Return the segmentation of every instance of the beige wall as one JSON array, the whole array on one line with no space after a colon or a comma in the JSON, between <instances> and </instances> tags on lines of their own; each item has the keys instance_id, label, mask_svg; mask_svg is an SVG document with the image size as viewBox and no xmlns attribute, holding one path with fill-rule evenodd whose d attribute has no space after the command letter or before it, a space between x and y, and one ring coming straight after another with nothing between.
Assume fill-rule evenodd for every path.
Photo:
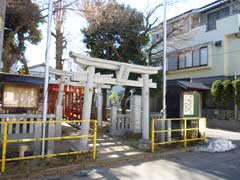
<instances>
[{"instance_id":1,"label":"beige wall","mask_svg":"<svg viewBox=\"0 0 240 180\"><path fill-rule=\"evenodd\" d=\"M227 75L233 76L231 75L235 75L235 73L238 75L240 75L240 34L238 39L236 36L232 35L233 36L229 36L229 51L228 55L229 65L229 74Z\"/></svg>"}]
</instances>

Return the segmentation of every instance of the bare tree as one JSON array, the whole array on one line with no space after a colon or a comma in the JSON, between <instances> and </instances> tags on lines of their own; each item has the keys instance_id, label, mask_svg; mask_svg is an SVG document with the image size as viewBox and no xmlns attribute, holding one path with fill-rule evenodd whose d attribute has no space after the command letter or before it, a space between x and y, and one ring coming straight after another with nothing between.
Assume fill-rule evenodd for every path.
<instances>
[{"instance_id":1,"label":"bare tree","mask_svg":"<svg viewBox=\"0 0 240 180\"><path fill-rule=\"evenodd\" d=\"M66 10L64 7L64 6L66 2L65 0L56 0L58 1L54 3L54 9L55 11L54 16L55 30L55 34L53 31L52 34L55 38L56 50L56 69L62 70L63 68L63 62L62 58L63 54L63 50L66 48L67 44L67 42L64 36L64 22L66 18Z\"/></svg>"},{"instance_id":2,"label":"bare tree","mask_svg":"<svg viewBox=\"0 0 240 180\"><path fill-rule=\"evenodd\" d=\"M146 12L145 19L146 27L146 31L144 32L151 35L154 31L158 34L158 38L154 41L150 42L148 46L144 48L145 55L146 57L145 58L149 60L149 64L153 63L151 61L152 57L160 54L163 52L161 47L163 44L163 24L159 18L160 17L157 17L151 21L151 18L157 10L163 6L163 4L158 4L158 5ZM177 51L179 43L184 41L190 38L188 34L187 36L183 35L179 36L179 34L183 34L186 33L189 27L188 26L189 15L184 15L180 20L172 21L168 21L167 32L168 44L166 45L170 48L176 49ZM183 1L184 0L173 0L168 2L169 7L170 6Z\"/></svg>"},{"instance_id":3,"label":"bare tree","mask_svg":"<svg viewBox=\"0 0 240 180\"><path fill-rule=\"evenodd\" d=\"M50 33L53 34L51 35L55 38L55 42L56 48L55 46L56 56L56 63L55 68L61 70L63 69L63 52L65 48L66 50L67 45L67 41L66 37L64 33L64 24L66 20L66 16L68 9L69 11L73 11L75 10L74 8L76 4L80 2L80 0L54 0L53 5L53 13L55 28L55 32ZM41 5L42 5L41 13L43 14L43 18L45 18L49 15L48 14L44 12L47 11L48 7L48 3L44 1L43 1Z\"/></svg>"},{"instance_id":4,"label":"bare tree","mask_svg":"<svg viewBox=\"0 0 240 180\"><path fill-rule=\"evenodd\" d=\"M106 5L107 1L108 0L81 0L78 4L78 9L80 9L80 15L82 15L85 19L86 17L87 21L93 21L98 15L102 9Z\"/></svg>"}]
</instances>

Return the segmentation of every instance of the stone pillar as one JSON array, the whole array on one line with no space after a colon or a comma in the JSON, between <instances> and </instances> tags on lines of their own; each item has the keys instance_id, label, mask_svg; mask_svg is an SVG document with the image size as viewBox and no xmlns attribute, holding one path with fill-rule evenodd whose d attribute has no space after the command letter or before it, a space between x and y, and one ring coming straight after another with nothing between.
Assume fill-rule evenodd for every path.
<instances>
[{"instance_id":1,"label":"stone pillar","mask_svg":"<svg viewBox=\"0 0 240 180\"><path fill-rule=\"evenodd\" d=\"M89 66L87 69L87 80L84 93L84 101L83 106L82 119L85 120L90 120L91 115L92 99L94 83L95 66ZM89 133L89 122L83 122L81 126L81 130L80 134L83 135L88 135ZM80 139L80 147L82 148L87 147L88 143L88 139L84 138L86 139Z\"/></svg>"},{"instance_id":2,"label":"stone pillar","mask_svg":"<svg viewBox=\"0 0 240 180\"><path fill-rule=\"evenodd\" d=\"M61 78L61 80L59 84L58 96L56 106L55 105L56 113L55 111L56 120L62 120L62 100L64 91L64 87L63 78ZM57 124L52 123L48 123L50 124L47 124L48 129L47 130L47 137L58 137L62 136L62 124L60 123L55 123ZM54 153L55 143L55 141L51 140L47 141L46 140L47 148L47 154L51 154Z\"/></svg>"},{"instance_id":3,"label":"stone pillar","mask_svg":"<svg viewBox=\"0 0 240 180\"><path fill-rule=\"evenodd\" d=\"M150 145L151 143L149 135L149 101L149 85L148 87L149 79L149 74L143 74L142 77L143 81L142 96L142 138L139 143L139 148L148 150L149 148L150 150Z\"/></svg>"},{"instance_id":4,"label":"stone pillar","mask_svg":"<svg viewBox=\"0 0 240 180\"><path fill-rule=\"evenodd\" d=\"M97 89L97 115L98 127L102 127L102 110L103 98L101 88L101 86L98 86Z\"/></svg>"},{"instance_id":5,"label":"stone pillar","mask_svg":"<svg viewBox=\"0 0 240 180\"><path fill-rule=\"evenodd\" d=\"M160 130L166 130L165 126L166 122L167 121L162 120L164 121L161 121L159 122L160 126ZM165 142L166 141L165 137L166 139L165 133L164 131L164 133L160 133L160 140L161 142ZM157 137L159 137L159 134L157 134Z\"/></svg>"},{"instance_id":6,"label":"stone pillar","mask_svg":"<svg viewBox=\"0 0 240 180\"><path fill-rule=\"evenodd\" d=\"M117 108L118 110L117 106L111 106L110 111L110 133L111 135L115 135L116 134L116 130L117 118Z\"/></svg>"},{"instance_id":7,"label":"stone pillar","mask_svg":"<svg viewBox=\"0 0 240 180\"><path fill-rule=\"evenodd\" d=\"M56 129L56 125L53 123L48 123L47 125L46 123L47 129L47 136L45 137L54 137L56 132L55 129ZM47 154L53 154L54 152L55 144L54 140L50 140L46 141L47 150Z\"/></svg>"},{"instance_id":8,"label":"stone pillar","mask_svg":"<svg viewBox=\"0 0 240 180\"><path fill-rule=\"evenodd\" d=\"M56 105L56 120L62 120L63 116L62 118L62 102L64 91L64 84L63 79L62 77L60 84L59 83L58 97ZM56 126L56 135L57 137L62 135L62 127L60 123L57 123Z\"/></svg>"},{"instance_id":9,"label":"stone pillar","mask_svg":"<svg viewBox=\"0 0 240 180\"><path fill-rule=\"evenodd\" d=\"M41 138L42 136L42 124L33 124L34 129L33 133L34 133L33 137L36 138ZM34 155L40 155L41 151L41 141L36 141L33 143Z\"/></svg>"},{"instance_id":10,"label":"stone pillar","mask_svg":"<svg viewBox=\"0 0 240 180\"><path fill-rule=\"evenodd\" d=\"M148 85L149 81L149 74L143 74L142 77L143 81L142 96L142 139L147 140L149 140L149 89Z\"/></svg>"},{"instance_id":11,"label":"stone pillar","mask_svg":"<svg viewBox=\"0 0 240 180\"><path fill-rule=\"evenodd\" d=\"M131 132L135 133L139 133L142 132L141 115L141 96L135 95L134 95L130 97L130 127Z\"/></svg>"},{"instance_id":12,"label":"stone pillar","mask_svg":"<svg viewBox=\"0 0 240 180\"><path fill-rule=\"evenodd\" d=\"M172 130L171 125L172 125L171 121L167 121L167 131L168 129L167 137L167 141L170 142L171 142L172 135L171 128Z\"/></svg>"}]
</instances>

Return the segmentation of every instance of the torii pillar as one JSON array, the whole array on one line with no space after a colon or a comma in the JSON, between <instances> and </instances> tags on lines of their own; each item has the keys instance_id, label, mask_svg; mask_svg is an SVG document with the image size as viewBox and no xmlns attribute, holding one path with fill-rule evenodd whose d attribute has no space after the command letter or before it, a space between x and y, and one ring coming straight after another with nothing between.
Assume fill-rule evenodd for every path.
<instances>
[{"instance_id":1,"label":"torii pillar","mask_svg":"<svg viewBox=\"0 0 240 180\"><path fill-rule=\"evenodd\" d=\"M149 135L149 123L150 125L149 116L149 74L142 74L143 83L142 92L142 138L139 142L139 148L143 149L147 149L149 148L151 143Z\"/></svg>"},{"instance_id":2,"label":"torii pillar","mask_svg":"<svg viewBox=\"0 0 240 180\"><path fill-rule=\"evenodd\" d=\"M98 127L102 127L102 106L103 102L102 89L100 85L98 85L97 88L97 117Z\"/></svg>"},{"instance_id":3,"label":"torii pillar","mask_svg":"<svg viewBox=\"0 0 240 180\"><path fill-rule=\"evenodd\" d=\"M91 116L92 98L94 85L94 81L95 67L93 66L88 66L87 71L87 80L84 93L84 99L82 115L82 119L85 120L90 120ZM88 135L89 133L89 127L90 123L88 122L83 122L81 128L80 135ZM88 145L88 139L86 138L82 139L80 139L80 148L86 148Z\"/></svg>"},{"instance_id":4,"label":"torii pillar","mask_svg":"<svg viewBox=\"0 0 240 180\"><path fill-rule=\"evenodd\" d=\"M142 96L143 101L142 102L142 113L143 111L142 116L142 139L147 140L148 142L149 138L149 85L148 87L149 79L149 74L143 74L142 77L143 81Z\"/></svg>"}]
</instances>

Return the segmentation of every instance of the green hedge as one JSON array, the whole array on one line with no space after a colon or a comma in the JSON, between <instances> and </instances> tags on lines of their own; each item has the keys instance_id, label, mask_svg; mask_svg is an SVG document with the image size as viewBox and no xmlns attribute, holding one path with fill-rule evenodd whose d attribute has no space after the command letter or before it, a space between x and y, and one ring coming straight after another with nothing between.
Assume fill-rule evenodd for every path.
<instances>
[{"instance_id":1,"label":"green hedge","mask_svg":"<svg viewBox=\"0 0 240 180\"><path fill-rule=\"evenodd\" d=\"M230 80L223 80L225 81L218 80L214 81L212 85L211 90L212 100L214 104L215 105L219 107L223 105L223 106L227 107L232 101L236 100L236 102L239 108L240 108L240 78L237 79L232 81Z\"/></svg>"}]
</instances>

